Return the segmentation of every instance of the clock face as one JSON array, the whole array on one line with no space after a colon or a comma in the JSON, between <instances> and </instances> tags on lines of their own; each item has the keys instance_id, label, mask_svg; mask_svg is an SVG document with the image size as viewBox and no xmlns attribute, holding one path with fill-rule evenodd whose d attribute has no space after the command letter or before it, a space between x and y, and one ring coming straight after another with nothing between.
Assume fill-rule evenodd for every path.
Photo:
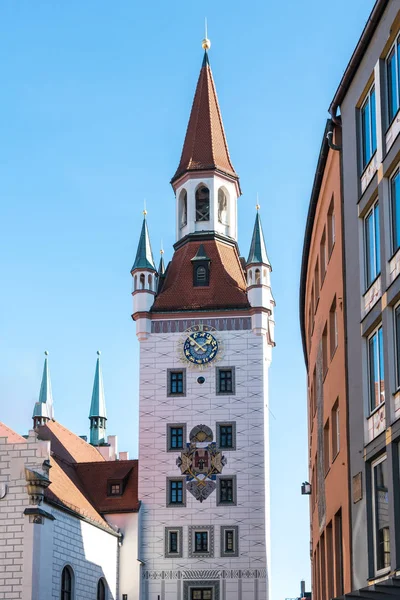
<instances>
[{"instance_id":1,"label":"clock face","mask_svg":"<svg viewBox=\"0 0 400 600\"><path fill-rule=\"evenodd\" d=\"M185 358L194 365L204 365L210 362L216 358L219 348L216 338L208 331L196 331L190 333L184 342L183 351Z\"/></svg>"}]
</instances>

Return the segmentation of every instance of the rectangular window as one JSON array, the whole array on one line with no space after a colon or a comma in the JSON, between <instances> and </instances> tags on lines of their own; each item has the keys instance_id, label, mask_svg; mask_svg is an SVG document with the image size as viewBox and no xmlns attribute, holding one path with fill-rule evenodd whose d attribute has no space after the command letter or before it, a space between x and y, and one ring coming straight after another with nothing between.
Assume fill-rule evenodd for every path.
<instances>
[{"instance_id":1,"label":"rectangular window","mask_svg":"<svg viewBox=\"0 0 400 600\"><path fill-rule=\"evenodd\" d=\"M233 391L232 378L232 370L230 369L224 370L226 369L220 369L219 372L219 392L222 393L230 393Z\"/></svg>"},{"instance_id":2,"label":"rectangular window","mask_svg":"<svg viewBox=\"0 0 400 600\"><path fill-rule=\"evenodd\" d=\"M325 229L324 229L320 244L320 270L321 286L323 282L325 277L327 264L326 247L326 234Z\"/></svg>"},{"instance_id":3,"label":"rectangular window","mask_svg":"<svg viewBox=\"0 0 400 600\"><path fill-rule=\"evenodd\" d=\"M184 505L183 483L182 479L178 480L170 479L168 480L169 488L169 505Z\"/></svg>"},{"instance_id":4,"label":"rectangular window","mask_svg":"<svg viewBox=\"0 0 400 600\"><path fill-rule=\"evenodd\" d=\"M315 416L317 405L317 383L316 370L316 366L314 367L312 384L313 390L313 417Z\"/></svg>"},{"instance_id":5,"label":"rectangular window","mask_svg":"<svg viewBox=\"0 0 400 600\"><path fill-rule=\"evenodd\" d=\"M233 446L233 430L232 425L221 425L220 427L220 431L219 446L222 448L232 448Z\"/></svg>"},{"instance_id":6,"label":"rectangular window","mask_svg":"<svg viewBox=\"0 0 400 600\"><path fill-rule=\"evenodd\" d=\"M335 241L335 225L334 202L334 197L332 197L331 203L328 212L328 258L331 255Z\"/></svg>"},{"instance_id":7,"label":"rectangular window","mask_svg":"<svg viewBox=\"0 0 400 600\"><path fill-rule=\"evenodd\" d=\"M387 462L386 457L378 462L372 465L373 482L373 507L374 529L375 567L377 572L390 567L390 537L389 518L388 495L388 485Z\"/></svg>"},{"instance_id":8,"label":"rectangular window","mask_svg":"<svg viewBox=\"0 0 400 600\"><path fill-rule=\"evenodd\" d=\"M388 109L389 125L393 120L399 108L400 84L400 74L399 53L400 37L399 35L386 60L387 74L387 84L388 88L387 92L388 96Z\"/></svg>"},{"instance_id":9,"label":"rectangular window","mask_svg":"<svg viewBox=\"0 0 400 600\"><path fill-rule=\"evenodd\" d=\"M342 522L341 509L335 514L334 521L334 531L335 561L335 592L336 596L342 596L344 588L343 575L343 558L342 535Z\"/></svg>"},{"instance_id":10,"label":"rectangular window","mask_svg":"<svg viewBox=\"0 0 400 600\"><path fill-rule=\"evenodd\" d=\"M340 433L339 410L339 399L337 399L332 410L331 415L332 440L332 461L336 456L340 449Z\"/></svg>"},{"instance_id":11,"label":"rectangular window","mask_svg":"<svg viewBox=\"0 0 400 600\"><path fill-rule=\"evenodd\" d=\"M167 396L186 396L186 369L167 369Z\"/></svg>"},{"instance_id":12,"label":"rectangular window","mask_svg":"<svg viewBox=\"0 0 400 600\"><path fill-rule=\"evenodd\" d=\"M233 483L232 479L222 479L220 482L220 503L232 503L233 501Z\"/></svg>"},{"instance_id":13,"label":"rectangular window","mask_svg":"<svg viewBox=\"0 0 400 600\"><path fill-rule=\"evenodd\" d=\"M393 251L394 254L400 246L400 169L397 170L390 180L391 213L392 223Z\"/></svg>"},{"instance_id":14,"label":"rectangular window","mask_svg":"<svg viewBox=\"0 0 400 600\"><path fill-rule=\"evenodd\" d=\"M332 521L326 526L326 557L327 561L326 565L327 569L327 582L328 598L333 598L335 594L334 593L333 568L333 530Z\"/></svg>"},{"instance_id":15,"label":"rectangular window","mask_svg":"<svg viewBox=\"0 0 400 600\"><path fill-rule=\"evenodd\" d=\"M323 369L323 375L325 376L328 370L328 343L327 328L327 324L325 324L325 325L322 336L322 347Z\"/></svg>"},{"instance_id":16,"label":"rectangular window","mask_svg":"<svg viewBox=\"0 0 400 600\"><path fill-rule=\"evenodd\" d=\"M235 371L234 367L216 367L216 394L235 394Z\"/></svg>"},{"instance_id":17,"label":"rectangular window","mask_svg":"<svg viewBox=\"0 0 400 600\"><path fill-rule=\"evenodd\" d=\"M236 505L236 476L221 476L217 478L217 505Z\"/></svg>"},{"instance_id":18,"label":"rectangular window","mask_svg":"<svg viewBox=\"0 0 400 600\"><path fill-rule=\"evenodd\" d=\"M320 293L320 289L319 268L319 262L318 259L315 266L314 275L315 296L315 311L316 311L319 299Z\"/></svg>"},{"instance_id":19,"label":"rectangular window","mask_svg":"<svg viewBox=\"0 0 400 600\"><path fill-rule=\"evenodd\" d=\"M366 217L364 222L365 240L366 288L369 288L372 283L380 273L381 268L380 261L380 240L379 217L379 204L376 203Z\"/></svg>"},{"instance_id":20,"label":"rectangular window","mask_svg":"<svg viewBox=\"0 0 400 600\"><path fill-rule=\"evenodd\" d=\"M362 161L362 169L363 171L371 159L376 150L376 120L375 97L375 89L374 85L370 90L364 103L361 108L361 129Z\"/></svg>"},{"instance_id":21,"label":"rectangular window","mask_svg":"<svg viewBox=\"0 0 400 600\"><path fill-rule=\"evenodd\" d=\"M167 451L175 451L181 449L183 449L185 441L186 434L185 432L186 428L184 424L167 424Z\"/></svg>"},{"instance_id":22,"label":"rectangular window","mask_svg":"<svg viewBox=\"0 0 400 600\"><path fill-rule=\"evenodd\" d=\"M371 412L385 401L384 380L383 338L382 326L369 337L368 341L369 389L370 412Z\"/></svg>"},{"instance_id":23,"label":"rectangular window","mask_svg":"<svg viewBox=\"0 0 400 600\"><path fill-rule=\"evenodd\" d=\"M330 354L331 358L332 358L336 350L338 343L337 319L337 315L336 298L335 298L330 309L329 322L329 332L330 350Z\"/></svg>"},{"instance_id":24,"label":"rectangular window","mask_svg":"<svg viewBox=\"0 0 400 600\"><path fill-rule=\"evenodd\" d=\"M398 389L400 386L400 305L398 305L395 310L395 330L396 354L395 352L396 358L396 384Z\"/></svg>"},{"instance_id":25,"label":"rectangular window","mask_svg":"<svg viewBox=\"0 0 400 600\"><path fill-rule=\"evenodd\" d=\"M170 531L169 534L169 547L168 549L170 554L174 554L178 553L178 532L176 531Z\"/></svg>"},{"instance_id":26,"label":"rectangular window","mask_svg":"<svg viewBox=\"0 0 400 600\"><path fill-rule=\"evenodd\" d=\"M164 551L165 558L173 558L182 557L182 535L183 527L165 527L164 533L165 553Z\"/></svg>"},{"instance_id":27,"label":"rectangular window","mask_svg":"<svg viewBox=\"0 0 400 600\"><path fill-rule=\"evenodd\" d=\"M328 419L324 427L324 471L326 475L329 470L330 466L330 434L329 419Z\"/></svg>"},{"instance_id":28,"label":"rectangular window","mask_svg":"<svg viewBox=\"0 0 400 600\"><path fill-rule=\"evenodd\" d=\"M197 552L208 552L208 532L206 531L196 531L195 534L195 547L194 551Z\"/></svg>"},{"instance_id":29,"label":"rectangular window","mask_svg":"<svg viewBox=\"0 0 400 600\"><path fill-rule=\"evenodd\" d=\"M231 556L237 557L239 556L238 547L238 534L239 530L238 526L221 526L220 532L221 534L220 540L220 544L221 556Z\"/></svg>"}]
</instances>

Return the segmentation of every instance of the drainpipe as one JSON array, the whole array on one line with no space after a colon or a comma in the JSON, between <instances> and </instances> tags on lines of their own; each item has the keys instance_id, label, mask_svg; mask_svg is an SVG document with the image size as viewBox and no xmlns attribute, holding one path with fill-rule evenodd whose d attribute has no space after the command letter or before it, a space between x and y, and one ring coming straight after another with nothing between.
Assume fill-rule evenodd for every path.
<instances>
[{"instance_id":1,"label":"drainpipe","mask_svg":"<svg viewBox=\"0 0 400 600\"><path fill-rule=\"evenodd\" d=\"M333 131L329 131L326 136L327 138L328 144L331 149L337 151L339 151L343 148L339 145L337 145L333 143Z\"/></svg>"}]
</instances>

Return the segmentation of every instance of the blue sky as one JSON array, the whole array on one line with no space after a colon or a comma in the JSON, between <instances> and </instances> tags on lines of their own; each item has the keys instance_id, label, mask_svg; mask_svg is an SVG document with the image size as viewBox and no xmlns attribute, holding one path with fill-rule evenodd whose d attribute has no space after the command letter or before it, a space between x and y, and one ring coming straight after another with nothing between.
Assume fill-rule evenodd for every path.
<instances>
[{"instance_id":1,"label":"blue sky","mask_svg":"<svg viewBox=\"0 0 400 600\"><path fill-rule=\"evenodd\" d=\"M373 0L337 0L334 4L313 0L276 3L262 1L146 2L92 0L61 2L46 0L2 0L0 10L0 75L2 83L0 102L0 262L2 284L0 298L0 419L22 434L30 427L32 409L39 392L44 350L49 349L56 418L78 434L86 434L97 348L101 349L108 415L108 431L119 435L120 449L137 456L138 342L131 318L130 273L140 230L143 202L146 197L153 252L157 257L161 237L169 261L174 240L174 198L169 182L177 167L202 58L201 42L206 15L212 44L210 61L216 83L233 165L240 176L243 195L239 202L239 244L243 256L248 253L258 191L268 253L274 269L272 283L276 303L276 346L270 377L271 437L272 600L298 596L300 578L305 578L309 588L309 532L307 499L300 496L300 483L307 478L306 384L298 320L298 286L305 218L328 106L373 5Z\"/></svg>"}]
</instances>

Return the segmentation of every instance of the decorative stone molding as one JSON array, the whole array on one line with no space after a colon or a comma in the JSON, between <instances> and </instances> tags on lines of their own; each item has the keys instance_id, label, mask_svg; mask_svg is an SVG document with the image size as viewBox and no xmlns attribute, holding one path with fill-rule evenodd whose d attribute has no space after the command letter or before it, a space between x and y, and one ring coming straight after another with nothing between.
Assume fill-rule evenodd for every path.
<instances>
[{"instance_id":1,"label":"decorative stone molding","mask_svg":"<svg viewBox=\"0 0 400 600\"><path fill-rule=\"evenodd\" d=\"M189 526L189 549L188 554L190 558L214 558L214 527L211 525L202 525L200 526ZM198 532L208 532L208 550L200 552L195 551L195 534Z\"/></svg>"},{"instance_id":2,"label":"decorative stone molding","mask_svg":"<svg viewBox=\"0 0 400 600\"><path fill-rule=\"evenodd\" d=\"M31 469L25 467L25 477L26 477L28 493L30 498L30 504L35 505L40 505L43 501L45 489L50 485L50 481L47 476Z\"/></svg>"}]
</instances>

